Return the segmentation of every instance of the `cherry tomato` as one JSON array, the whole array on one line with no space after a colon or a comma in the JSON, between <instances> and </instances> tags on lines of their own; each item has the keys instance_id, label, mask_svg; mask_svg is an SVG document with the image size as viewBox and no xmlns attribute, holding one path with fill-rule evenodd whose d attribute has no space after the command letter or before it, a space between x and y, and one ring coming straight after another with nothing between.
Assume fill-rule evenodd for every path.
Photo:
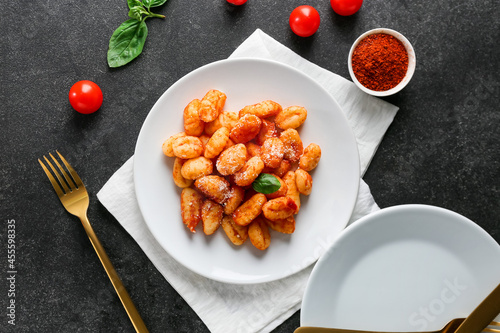
<instances>
[{"instance_id":1,"label":"cherry tomato","mask_svg":"<svg viewBox=\"0 0 500 333\"><path fill-rule=\"evenodd\" d=\"M361 7L363 2L363 0L330 0L330 3L333 10L338 14L344 16L348 16L352 15L358 11Z\"/></svg>"},{"instance_id":2,"label":"cherry tomato","mask_svg":"<svg viewBox=\"0 0 500 333\"><path fill-rule=\"evenodd\" d=\"M308 37L314 34L318 30L320 23L320 16L318 12L314 7L307 5L301 5L293 10L290 15L289 22L291 28L293 32L299 36L304 37Z\"/></svg>"},{"instance_id":3,"label":"cherry tomato","mask_svg":"<svg viewBox=\"0 0 500 333\"><path fill-rule=\"evenodd\" d=\"M103 100L103 95L101 90L99 86L93 82L88 80L82 80L75 83L71 88L69 92L69 100L72 107L78 112L84 114L89 114L94 112L98 110L102 104Z\"/></svg>"},{"instance_id":4,"label":"cherry tomato","mask_svg":"<svg viewBox=\"0 0 500 333\"><path fill-rule=\"evenodd\" d=\"M247 0L227 0L227 2L235 5L241 5L247 2Z\"/></svg>"}]
</instances>

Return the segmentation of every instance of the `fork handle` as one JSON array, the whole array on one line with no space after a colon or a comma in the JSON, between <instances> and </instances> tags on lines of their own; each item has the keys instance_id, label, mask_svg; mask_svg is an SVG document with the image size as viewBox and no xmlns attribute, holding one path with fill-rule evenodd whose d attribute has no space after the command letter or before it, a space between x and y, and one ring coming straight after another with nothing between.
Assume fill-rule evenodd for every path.
<instances>
[{"instance_id":1,"label":"fork handle","mask_svg":"<svg viewBox=\"0 0 500 333\"><path fill-rule=\"evenodd\" d=\"M144 323L134 304L117 273L103 247L96 235L86 215L83 217L79 217L89 238L104 268L130 319L137 333L147 333L149 332Z\"/></svg>"}]
</instances>

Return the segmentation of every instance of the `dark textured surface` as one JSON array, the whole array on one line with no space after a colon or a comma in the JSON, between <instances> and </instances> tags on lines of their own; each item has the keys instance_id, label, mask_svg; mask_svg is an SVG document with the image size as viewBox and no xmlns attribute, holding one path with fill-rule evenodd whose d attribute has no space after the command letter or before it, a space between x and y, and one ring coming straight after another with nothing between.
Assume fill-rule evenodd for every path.
<instances>
[{"instance_id":1,"label":"dark textured surface","mask_svg":"<svg viewBox=\"0 0 500 333\"><path fill-rule=\"evenodd\" d=\"M148 260L134 241L97 200L95 195L113 173L133 154L137 135L148 112L158 97L174 82L190 71L208 63L228 57L235 48L258 27L308 60L348 78L346 59L351 44L363 31L382 26L400 31L414 44L418 63L414 78L402 92L387 100L401 107L364 178L380 207L409 203L424 203L451 209L475 221L500 242L499 112L500 4L494 0L469 1L465 0L424 1L366 0L360 12L350 18L334 15L327 1L251 1L239 8L228 6L224 0L194 1L170 0L157 11L168 16L163 20L148 20L149 34L143 54L128 66L111 71L106 64L108 40L114 29L128 17L125 0L93 1L36 1L10 2L1 12L1 152L0 188L2 226L0 232L2 279L0 286L0 309L7 306L6 259L7 221L15 219L17 240L16 327L7 326L5 310L1 310L0 332L133 332L132 327L78 220L64 211L36 160L47 152L60 149L83 177L92 197L89 218L151 332L206 332L207 328ZM66 96L71 85L81 79L93 80L101 86L105 96L102 108L93 115L79 115L71 109ZM322 21L318 33L307 39L294 36L288 26L288 14L297 6L305 3L313 4L320 13ZM300 324L298 312L275 331L291 332Z\"/></svg>"}]
</instances>

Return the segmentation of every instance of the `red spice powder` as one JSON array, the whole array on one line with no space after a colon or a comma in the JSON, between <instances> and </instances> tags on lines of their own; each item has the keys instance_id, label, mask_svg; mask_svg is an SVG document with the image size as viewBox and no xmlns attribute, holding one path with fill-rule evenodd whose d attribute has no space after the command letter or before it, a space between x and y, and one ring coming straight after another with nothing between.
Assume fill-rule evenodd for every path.
<instances>
[{"instance_id":1,"label":"red spice powder","mask_svg":"<svg viewBox=\"0 0 500 333\"><path fill-rule=\"evenodd\" d=\"M376 91L385 91L393 88L400 83L406 74L408 67L408 54L403 44L396 37L383 33L379 33L370 35L361 40L354 50L352 56L352 69L358 81L367 88Z\"/></svg>"}]
</instances>

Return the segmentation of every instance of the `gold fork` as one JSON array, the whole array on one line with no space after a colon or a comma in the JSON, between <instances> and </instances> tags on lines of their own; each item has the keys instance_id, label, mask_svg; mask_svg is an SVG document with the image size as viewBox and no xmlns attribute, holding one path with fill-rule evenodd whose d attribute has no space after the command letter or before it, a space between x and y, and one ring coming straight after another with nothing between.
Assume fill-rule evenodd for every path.
<instances>
[{"instance_id":1,"label":"gold fork","mask_svg":"<svg viewBox=\"0 0 500 333\"><path fill-rule=\"evenodd\" d=\"M80 218L84 228L93 246L127 313L137 333L146 333L148 331L143 321L121 281L104 249L91 226L87 216L87 211L89 204L89 197L86 188L78 175L74 169L58 151L56 152L68 171L69 175L55 157L49 153L54 163L59 168L60 174L46 156L44 156L45 161L56 176L56 179L42 161L37 159L48 177L62 204L68 212Z\"/></svg>"},{"instance_id":2,"label":"gold fork","mask_svg":"<svg viewBox=\"0 0 500 333\"><path fill-rule=\"evenodd\" d=\"M397 332L390 332L374 331L358 330L342 329L332 328L310 327L298 327L293 333L399 333ZM436 331L421 332L424 333L451 333L455 332L460 325L465 319L463 318L457 318L452 320L441 329ZM490 324L491 327L486 328L481 332L489 332L500 333L500 322L493 321ZM405 333L411 333L410 331Z\"/></svg>"}]
</instances>

